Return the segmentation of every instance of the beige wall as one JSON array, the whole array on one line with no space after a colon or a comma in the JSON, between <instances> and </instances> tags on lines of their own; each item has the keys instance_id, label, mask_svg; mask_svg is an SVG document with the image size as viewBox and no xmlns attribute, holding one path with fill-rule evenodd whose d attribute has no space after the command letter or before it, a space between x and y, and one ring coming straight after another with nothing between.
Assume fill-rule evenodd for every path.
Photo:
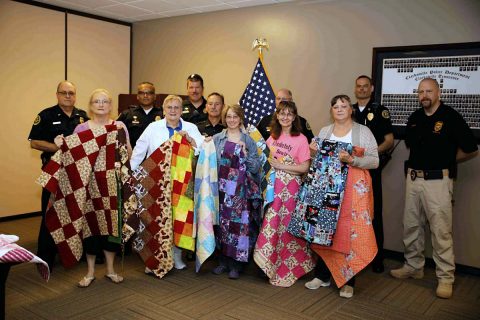
<instances>
[{"instance_id":1,"label":"beige wall","mask_svg":"<svg viewBox=\"0 0 480 320\"><path fill-rule=\"evenodd\" d=\"M105 88L112 94L114 110L112 114L115 118L117 114L118 94L129 92L130 54L130 27L80 16L68 14L68 46L67 50L68 54L67 64L68 68L68 78L77 85L79 92L77 98L77 105L87 110L88 106L90 93L95 89L100 88Z\"/></svg>"},{"instance_id":2,"label":"beige wall","mask_svg":"<svg viewBox=\"0 0 480 320\"><path fill-rule=\"evenodd\" d=\"M27 139L34 119L41 108L55 104L55 92L57 83L64 77L64 54L65 38L64 17L62 13L28 5L7 1L0 1L0 68L1 72L0 83L0 93L3 108L0 141L2 148L0 159L1 180L0 185L0 217L4 216L40 211L40 198L41 188L34 182L40 173L40 164L39 153L31 149ZM19 19L19 17L28 17L28 19Z\"/></svg>"},{"instance_id":3,"label":"beige wall","mask_svg":"<svg viewBox=\"0 0 480 320\"><path fill-rule=\"evenodd\" d=\"M185 80L188 74L199 73L204 77L206 92L218 91L225 94L227 103L237 102L249 80L257 58L256 53L250 51L252 41L259 36L267 38L270 44L270 52L265 54L265 64L274 88L287 87L292 89L301 114L307 118L316 132L329 121L328 100L337 93L352 94L353 80L358 74L371 74L372 47L378 47L480 41L480 0L451 0L340 0L331 2L305 1L149 21L134 24L133 63L133 85L144 80L155 82L158 93L185 92ZM480 234L473 229L480 224L479 171L480 157L460 166L460 173L456 187L455 226L456 262L480 268L480 256L475 245L480 242ZM402 142L384 173L386 249L403 251L401 239L404 183L402 175L403 162L408 155Z\"/></svg>"},{"instance_id":4,"label":"beige wall","mask_svg":"<svg viewBox=\"0 0 480 320\"><path fill-rule=\"evenodd\" d=\"M4 108L2 130L0 141L3 150L0 159L0 217L40 211L40 199L41 187L34 182L40 173L40 152L30 148L27 138L36 115L43 109L57 103L55 93L57 84L65 78L65 13L11 1L0 0L0 71L0 94ZM89 95L94 88L104 87L113 94L115 106L119 93L129 92L130 54L130 27L68 14L68 79L77 84L77 106L86 109ZM112 116L116 118L116 110Z\"/></svg>"}]
</instances>

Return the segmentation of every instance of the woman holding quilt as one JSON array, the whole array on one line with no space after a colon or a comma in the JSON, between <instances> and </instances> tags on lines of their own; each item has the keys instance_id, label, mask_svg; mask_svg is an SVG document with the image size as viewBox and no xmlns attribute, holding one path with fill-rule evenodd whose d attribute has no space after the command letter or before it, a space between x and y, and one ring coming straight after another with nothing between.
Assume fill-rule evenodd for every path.
<instances>
[{"instance_id":1,"label":"woman holding quilt","mask_svg":"<svg viewBox=\"0 0 480 320\"><path fill-rule=\"evenodd\" d=\"M272 285L287 287L292 285L301 277L313 269L314 262L306 241L295 237L286 231L296 204L295 198L299 189L302 175L308 171L310 163L310 153L307 139L301 132L301 126L295 103L288 101L282 101L277 108L272 119L271 128L271 137L266 141L271 153L270 163L275 170L274 200L265 215L254 253L254 259L258 266L264 271Z\"/></svg>"},{"instance_id":2,"label":"woman holding quilt","mask_svg":"<svg viewBox=\"0 0 480 320\"><path fill-rule=\"evenodd\" d=\"M174 95L168 95L163 102L164 119L154 122L149 125L138 139L133 152L130 164L133 171L139 167L145 159L149 157L177 132L187 140L189 145L197 151L204 140L196 125L181 119L182 111L182 101L181 97ZM194 246L191 237L192 230L191 225L191 221L178 222L180 225L175 224L177 220L173 224L173 232L176 237L175 242L178 245L173 245L173 260L175 269L181 270L186 268L186 264L182 261L182 250L179 245L194 251ZM172 206L184 196L186 192L184 186L180 187L180 184L176 184L175 178L171 177L174 185L171 190L176 194L172 198ZM193 211L178 205L177 208L172 208L174 217L183 218L192 216L193 221ZM153 270L146 266L145 271L146 274L154 274L159 277L163 276L170 269L166 267L161 270ZM181 237L182 231L189 235L188 239ZM189 212L180 211L184 209ZM150 261L155 260L153 256ZM145 251L151 252L150 249ZM185 181L188 178L184 177ZM189 218L184 219L189 221ZM171 255L167 254L168 258Z\"/></svg>"},{"instance_id":3,"label":"woman holding quilt","mask_svg":"<svg viewBox=\"0 0 480 320\"><path fill-rule=\"evenodd\" d=\"M343 95L338 95L332 98L330 112L333 119L333 124L322 128L319 134L319 142L313 141L310 146L313 154L316 154L320 146L325 157L337 155L332 151L325 153L325 141L329 140L335 143L343 143L353 149L351 153L338 149L338 158L344 168L348 170L346 177L343 181L343 198L339 207L338 219L333 238L328 246L312 244L311 248L320 256L315 269L315 278L304 285L309 289L316 289L329 286L331 275L339 288L341 297L352 298L354 289L354 276L370 263L376 254L377 248L372 226L373 212L373 198L371 180L368 170L377 168L379 162L376 139L368 128L355 122L352 118L353 110L349 96ZM326 184L330 185L328 181L339 182L341 174L333 170L329 172ZM333 201L326 201L322 202L330 209L336 206ZM321 185L321 181L316 183Z\"/></svg>"},{"instance_id":4,"label":"woman holding quilt","mask_svg":"<svg viewBox=\"0 0 480 320\"><path fill-rule=\"evenodd\" d=\"M88 287L95 279L94 273L95 269L95 257L103 250L106 260L106 264L107 274L104 276L114 283L122 283L123 277L117 274L114 270L114 261L115 255L120 249L120 243L109 241L109 236L91 236L83 240L83 246L86 254L87 268L87 274L79 281L78 286L82 288ZM89 109L92 119L80 124L75 128L74 133L77 133L107 125L116 125L118 129L123 129L126 134L126 138L128 154L131 155L131 147L129 142L128 131L124 123L110 119L110 115L112 108L112 98L109 92L104 89L97 89L92 92L89 102Z\"/></svg>"},{"instance_id":5,"label":"woman holding quilt","mask_svg":"<svg viewBox=\"0 0 480 320\"><path fill-rule=\"evenodd\" d=\"M218 180L219 196L219 225L215 230L216 243L219 250L219 264L212 272L218 275L228 271L229 279L238 279L241 262L248 262L249 255L253 247L254 241L250 226L255 214L255 209L253 205L253 200L259 197L259 190L257 176L260 167L260 163L255 142L243 129L244 111L239 105L225 107L222 113L222 121L227 128L213 137L217 155Z\"/></svg>"}]
</instances>

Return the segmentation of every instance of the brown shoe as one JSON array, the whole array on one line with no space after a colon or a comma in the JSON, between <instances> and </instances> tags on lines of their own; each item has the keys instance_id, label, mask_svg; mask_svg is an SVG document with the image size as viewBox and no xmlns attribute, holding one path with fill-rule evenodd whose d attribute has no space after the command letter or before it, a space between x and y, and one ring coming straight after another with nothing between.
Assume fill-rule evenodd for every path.
<instances>
[{"instance_id":1,"label":"brown shoe","mask_svg":"<svg viewBox=\"0 0 480 320\"><path fill-rule=\"evenodd\" d=\"M437 287L436 292L437 297L441 298L448 299L452 297L453 285L449 283L447 283L439 282Z\"/></svg>"},{"instance_id":2,"label":"brown shoe","mask_svg":"<svg viewBox=\"0 0 480 320\"><path fill-rule=\"evenodd\" d=\"M401 268L392 270L390 271L390 275L396 278L401 279L413 278L414 279L419 279L423 278L424 274L423 269L416 270L404 264Z\"/></svg>"}]
</instances>

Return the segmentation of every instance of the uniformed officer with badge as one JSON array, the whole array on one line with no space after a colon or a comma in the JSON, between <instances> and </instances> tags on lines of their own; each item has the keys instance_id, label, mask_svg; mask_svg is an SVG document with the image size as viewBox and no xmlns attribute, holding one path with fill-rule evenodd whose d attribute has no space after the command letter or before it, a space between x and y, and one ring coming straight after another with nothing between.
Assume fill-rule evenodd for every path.
<instances>
[{"instance_id":1,"label":"uniformed officer with badge","mask_svg":"<svg viewBox=\"0 0 480 320\"><path fill-rule=\"evenodd\" d=\"M258 124L257 123L257 128L261 134L266 141L270 136L270 126L272 119L273 113L262 118ZM293 101L293 97L292 93L289 89L283 88L277 91L276 96L275 103L277 108L281 101ZM301 133L306 136L309 144L314 136L310 126L306 119L298 115L301 125Z\"/></svg>"},{"instance_id":2,"label":"uniformed officer with badge","mask_svg":"<svg viewBox=\"0 0 480 320\"><path fill-rule=\"evenodd\" d=\"M149 124L155 121L162 119L163 113L162 108L155 106L156 94L154 85L149 82L142 82L137 87L137 98L139 105L134 105L123 111L116 120L121 121L126 125L129 133L131 146L134 148L138 139Z\"/></svg>"},{"instance_id":3,"label":"uniformed officer with badge","mask_svg":"<svg viewBox=\"0 0 480 320\"><path fill-rule=\"evenodd\" d=\"M207 119L198 123L197 126L201 134L206 137L212 137L216 134L222 132L226 127L222 124L221 117L222 112L224 105L224 97L221 93L213 92L207 97L206 110L208 117Z\"/></svg>"},{"instance_id":4,"label":"uniformed officer with badge","mask_svg":"<svg viewBox=\"0 0 480 320\"><path fill-rule=\"evenodd\" d=\"M372 184L374 199L374 213L373 226L378 248L378 252L372 263L372 270L377 273L381 273L385 270L383 262L384 258L383 245L384 240L383 225L383 212L382 189L381 173L390 157L389 151L393 147L394 141L393 130L389 110L372 99L372 95L374 88L371 78L365 75L361 75L356 79L354 91L357 101L353 106L355 119L357 122L368 127L372 132L377 142L380 161L379 167L376 169L369 170L372 180Z\"/></svg>"},{"instance_id":5,"label":"uniformed officer with badge","mask_svg":"<svg viewBox=\"0 0 480 320\"><path fill-rule=\"evenodd\" d=\"M187 79L187 88L188 100L183 100L182 119L184 120L196 124L207 119L206 111L205 110L206 104L206 100L203 96L204 86L203 79L200 75L196 74L191 74Z\"/></svg>"},{"instance_id":6,"label":"uniformed officer with badge","mask_svg":"<svg viewBox=\"0 0 480 320\"><path fill-rule=\"evenodd\" d=\"M67 81L63 81L58 84L56 95L58 103L54 106L42 110L37 116L34 121L28 138L30 141L31 148L41 151L42 166L46 164L63 143L63 137L71 135L77 125L88 120L86 112L75 107L76 97L76 86L71 82ZM38 239L38 246L37 255L49 264L50 270L53 269L57 248L50 234L45 225L45 214L50 194L45 188L42 191L41 205L42 219Z\"/></svg>"},{"instance_id":7,"label":"uniformed officer with badge","mask_svg":"<svg viewBox=\"0 0 480 320\"><path fill-rule=\"evenodd\" d=\"M403 235L405 264L399 269L391 270L390 274L394 277L402 279L411 278L419 279L423 277L425 260L424 252L425 234L425 227L429 226L433 251L432 256L436 266L436 274L438 281L436 295L441 298L451 298L453 291L455 264L453 248L452 225L452 210L453 180L456 176L458 162L469 160L478 154L477 142L471 130L463 118L457 111L440 100L440 88L438 82L431 78L425 78L418 85L418 97L421 107L409 117L406 128L405 144L410 150L407 166L405 205L403 221Z\"/></svg>"}]
</instances>

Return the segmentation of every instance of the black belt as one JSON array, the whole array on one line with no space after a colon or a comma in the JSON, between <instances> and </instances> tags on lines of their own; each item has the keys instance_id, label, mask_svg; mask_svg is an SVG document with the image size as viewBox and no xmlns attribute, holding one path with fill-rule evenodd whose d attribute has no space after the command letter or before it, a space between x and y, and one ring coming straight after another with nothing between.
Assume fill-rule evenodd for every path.
<instances>
[{"instance_id":1,"label":"black belt","mask_svg":"<svg viewBox=\"0 0 480 320\"><path fill-rule=\"evenodd\" d=\"M410 176L412 181L413 181L417 178L422 178L425 180L440 180L444 178L442 177L448 177L449 175L449 170L447 169L433 170L420 170L408 168L408 173Z\"/></svg>"}]
</instances>

